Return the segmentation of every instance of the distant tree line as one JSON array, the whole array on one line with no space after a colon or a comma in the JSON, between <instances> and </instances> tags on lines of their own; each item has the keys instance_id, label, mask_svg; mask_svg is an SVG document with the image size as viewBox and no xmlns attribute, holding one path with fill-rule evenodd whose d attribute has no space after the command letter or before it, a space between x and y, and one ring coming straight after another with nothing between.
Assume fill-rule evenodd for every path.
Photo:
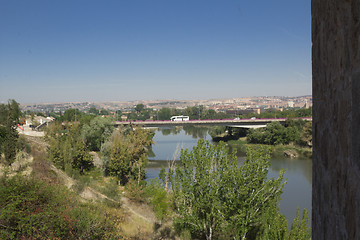
<instances>
[{"instance_id":1,"label":"distant tree line","mask_svg":"<svg viewBox=\"0 0 360 240\"><path fill-rule=\"evenodd\" d=\"M126 113L127 119L131 121L140 120L144 121L149 119L158 120L170 120L171 116L182 115L190 116L188 117L192 120L201 119L213 119L250 118L254 117L259 118L285 118L308 117L312 117L312 108L304 109L291 108L281 111L274 109L268 109L264 110L259 114L251 111L240 114L228 114L224 112L219 112L212 109L208 109L203 105L188 107L181 109L164 107L158 110L151 108L146 108L144 104L136 104L131 111ZM89 123L91 119L97 116L112 116L116 121L121 121L121 117L126 114L120 110L110 111L106 109L98 109L95 107L90 107L90 109L81 112L79 109L68 109L63 112L34 112L28 111L24 112L29 115L33 114L44 117L51 116L61 121L80 121Z\"/></svg>"},{"instance_id":2,"label":"distant tree line","mask_svg":"<svg viewBox=\"0 0 360 240\"><path fill-rule=\"evenodd\" d=\"M182 110L173 108L170 108L164 107L157 112L158 116L157 117L158 120L170 120L171 116L182 115L189 116L190 120L203 119L201 120L208 119L224 119L231 118L231 115L226 114L222 112L216 112L215 110L211 109L207 109L203 106L202 105L198 106L188 107Z\"/></svg>"},{"instance_id":3,"label":"distant tree line","mask_svg":"<svg viewBox=\"0 0 360 240\"><path fill-rule=\"evenodd\" d=\"M281 111L274 109L262 110L260 114L254 113L256 112L251 112L241 115L237 116L242 119L246 118L250 118L254 117L259 118L293 118L308 117L312 117L312 107L309 108L299 108L301 109L292 108Z\"/></svg>"}]
</instances>

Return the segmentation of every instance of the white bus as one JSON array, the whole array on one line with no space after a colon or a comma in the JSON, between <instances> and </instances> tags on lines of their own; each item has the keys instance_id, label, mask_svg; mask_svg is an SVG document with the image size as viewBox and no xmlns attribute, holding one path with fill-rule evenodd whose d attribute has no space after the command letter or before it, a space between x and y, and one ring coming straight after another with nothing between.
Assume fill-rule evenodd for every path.
<instances>
[{"instance_id":1,"label":"white bus","mask_svg":"<svg viewBox=\"0 0 360 240\"><path fill-rule=\"evenodd\" d=\"M189 116L184 116L180 115L182 116L173 116L170 118L172 122L173 121L189 121Z\"/></svg>"}]
</instances>

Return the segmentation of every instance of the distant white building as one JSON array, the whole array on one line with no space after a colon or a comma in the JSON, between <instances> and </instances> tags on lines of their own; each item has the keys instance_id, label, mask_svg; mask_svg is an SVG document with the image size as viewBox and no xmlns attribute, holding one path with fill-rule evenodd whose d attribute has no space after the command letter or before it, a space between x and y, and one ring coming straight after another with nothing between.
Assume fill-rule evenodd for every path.
<instances>
[{"instance_id":1,"label":"distant white building","mask_svg":"<svg viewBox=\"0 0 360 240\"><path fill-rule=\"evenodd\" d=\"M294 102L293 101L289 101L288 103L288 107L289 107L293 108L294 106Z\"/></svg>"},{"instance_id":2,"label":"distant white building","mask_svg":"<svg viewBox=\"0 0 360 240\"><path fill-rule=\"evenodd\" d=\"M32 121L32 120L27 118L26 121L25 125L27 126L34 125L39 125L37 124L43 125L44 123L48 123L53 121L56 119L52 117L47 117L35 116L33 122Z\"/></svg>"}]
</instances>

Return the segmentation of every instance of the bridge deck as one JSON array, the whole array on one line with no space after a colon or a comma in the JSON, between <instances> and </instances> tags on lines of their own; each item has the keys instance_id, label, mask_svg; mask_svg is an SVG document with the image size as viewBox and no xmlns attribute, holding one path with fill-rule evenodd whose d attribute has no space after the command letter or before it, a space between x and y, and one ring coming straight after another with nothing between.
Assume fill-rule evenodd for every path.
<instances>
[{"instance_id":1,"label":"bridge deck","mask_svg":"<svg viewBox=\"0 0 360 240\"><path fill-rule=\"evenodd\" d=\"M143 121L116 121L115 124L116 126L125 125L129 125L147 127L175 126L197 125L212 126L223 126L240 127L244 127L248 128L253 127L263 127L267 124L273 122L278 122L283 123L288 119L284 118L274 118L270 119L242 119L236 120L232 119L214 120L200 120L178 121L172 121L168 120L160 121L149 121L151 120ZM311 121L313 118L296 118L299 119Z\"/></svg>"}]
</instances>

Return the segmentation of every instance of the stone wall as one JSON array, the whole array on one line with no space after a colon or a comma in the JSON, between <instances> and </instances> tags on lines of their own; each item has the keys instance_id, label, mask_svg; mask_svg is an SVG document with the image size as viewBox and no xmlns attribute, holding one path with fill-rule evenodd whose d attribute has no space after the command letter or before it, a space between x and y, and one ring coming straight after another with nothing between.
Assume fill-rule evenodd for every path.
<instances>
[{"instance_id":1,"label":"stone wall","mask_svg":"<svg viewBox=\"0 0 360 240\"><path fill-rule=\"evenodd\" d=\"M312 53L313 79L313 132L314 136L313 169L313 184L312 239L360 239L360 0L312 0L312 40L313 44Z\"/></svg>"}]
</instances>

